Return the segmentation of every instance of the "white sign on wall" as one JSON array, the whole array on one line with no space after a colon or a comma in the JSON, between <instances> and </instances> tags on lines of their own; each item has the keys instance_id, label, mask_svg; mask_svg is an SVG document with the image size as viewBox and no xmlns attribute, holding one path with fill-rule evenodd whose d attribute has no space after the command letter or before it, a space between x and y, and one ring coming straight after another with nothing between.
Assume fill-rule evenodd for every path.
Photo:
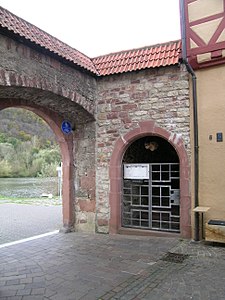
<instances>
[{"instance_id":1,"label":"white sign on wall","mask_svg":"<svg viewBox=\"0 0 225 300\"><path fill-rule=\"evenodd\" d=\"M124 179L149 179L149 164L124 164Z\"/></svg>"}]
</instances>

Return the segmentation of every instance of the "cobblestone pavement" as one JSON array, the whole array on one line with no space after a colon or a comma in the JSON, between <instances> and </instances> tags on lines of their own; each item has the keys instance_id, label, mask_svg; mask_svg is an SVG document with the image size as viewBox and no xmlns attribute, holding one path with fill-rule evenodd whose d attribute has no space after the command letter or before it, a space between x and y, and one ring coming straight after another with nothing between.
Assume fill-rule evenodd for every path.
<instances>
[{"instance_id":1,"label":"cobblestone pavement","mask_svg":"<svg viewBox=\"0 0 225 300\"><path fill-rule=\"evenodd\" d=\"M159 300L169 299L174 300L199 299L204 300L225 299L225 248L220 245L216 245L200 243L194 243L190 241L173 238L151 237L140 237L117 235L92 235L77 233L63 234L59 233L50 236L20 244L7 247L0 249L0 299L23 300L39 300L43 299L60 300L76 300L137 299Z\"/></svg>"},{"instance_id":2,"label":"cobblestone pavement","mask_svg":"<svg viewBox=\"0 0 225 300\"><path fill-rule=\"evenodd\" d=\"M49 206L39 205L36 202L35 205L29 205L8 203L4 203L0 202L0 244L14 241L30 237L52 231L61 228L62 224L62 206Z\"/></svg>"}]
</instances>

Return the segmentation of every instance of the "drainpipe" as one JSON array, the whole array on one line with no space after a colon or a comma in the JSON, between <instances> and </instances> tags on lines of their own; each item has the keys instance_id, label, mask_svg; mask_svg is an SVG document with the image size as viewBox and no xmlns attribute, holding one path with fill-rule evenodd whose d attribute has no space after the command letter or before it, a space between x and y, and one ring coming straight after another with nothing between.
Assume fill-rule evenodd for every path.
<instances>
[{"instance_id":1,"label":"drainpipe","mask_svg":"<svg viewBox=\"0 0 225 300\"><path fill-rule=\"evenodd\" d=\"M199 206L199 155L198 132L198 124L197 101L197 78L195 73L188 61L187 59L186 42L186 23L185 16L184 1L186 0L180 0L180 7L181 25L182 47L182 60L185 65L187 70L192 77L192 85L193 107L193 118L194 140L194 188L195 194L194 205L195 207ZM195 211L194 226L194 239L195 241L199 241L199 213Z\"/></svg>"}]
</instances>

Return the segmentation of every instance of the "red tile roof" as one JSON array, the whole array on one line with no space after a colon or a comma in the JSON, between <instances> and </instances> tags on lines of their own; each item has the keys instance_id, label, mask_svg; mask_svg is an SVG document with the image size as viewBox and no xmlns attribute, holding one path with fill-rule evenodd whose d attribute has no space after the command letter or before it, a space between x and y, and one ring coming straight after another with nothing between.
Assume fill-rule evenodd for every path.
<instances>
[{"instance_id":1,"label":"red tile roof","mask_svg":"<svg viewBox=\"0 0 225 300\"><path fill-rule=\"evenodd\" d=\"M157 67L164 66L174 65L178 63L181 51L181 41L175 41L142 48L119 52L101 56L92 59L75 49L62 42L44 31L24 20L18 17L0 6L0 27L7 29L13 33L22 37L31 42L36 44L57 55L91 72L96 75L102 76L128 72Z\"/></svg>"},{"instance_id":2,"label":"red tile roof","mask_svg":"<svg viewBox=\"0 0 225 300\"><path fill-rule=\"evenodd\" d=\"M156 45L138 49L136 49L114 53L94 58L93 61L96 68L99 74L103 76L106 75L122 73L140 70L148 68L153 68L157 67L164 66L174 65L178 63L181 51L181 41L174 41L163 44Z\"/></svg>"},{"instance_id":3,"label":"red tile roof","mask_svg":"<svg viewBox=\"0 0 225 300\"><path fill-rule=\"evenodd\" d=\"M97 74L95 67L91 59L85 55L73 48L64 43L35 26L24 20L18 17L0 6L0 27L6 28L16 34L50 51L71 62L87 70Z\"/></svg>"}]
</instances>

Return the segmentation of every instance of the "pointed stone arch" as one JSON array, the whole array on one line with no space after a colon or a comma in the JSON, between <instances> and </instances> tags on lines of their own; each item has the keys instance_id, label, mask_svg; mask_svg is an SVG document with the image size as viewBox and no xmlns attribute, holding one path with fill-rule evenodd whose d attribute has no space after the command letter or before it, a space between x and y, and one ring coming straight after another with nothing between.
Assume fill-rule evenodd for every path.
<instances>
[{"instance_id":1,"label":"pointed stone arch","mask_svg":"<svg viewBox=\"0 0 225 300\"><path fill-rule=\"evenodd\" d=\"M188 158L183 141L180 135L169 132L162 128L158 127L154 121L147 121L143 122L140 122L137 128L120 137L117 141L111 158L109 174L110 178L110 191L109 196L110 210L109 233L118 233L121 226L121 200L122 164L123 155L131 143L138 139L147 135L155 135L163 138L169 142L175 149L179 158L180 166L180 235L185 238L190 238L191 234L191 217L190 213L191 205L191 200L189 187L190 185L190 170Z\"/></svg>"}]
</instances>

